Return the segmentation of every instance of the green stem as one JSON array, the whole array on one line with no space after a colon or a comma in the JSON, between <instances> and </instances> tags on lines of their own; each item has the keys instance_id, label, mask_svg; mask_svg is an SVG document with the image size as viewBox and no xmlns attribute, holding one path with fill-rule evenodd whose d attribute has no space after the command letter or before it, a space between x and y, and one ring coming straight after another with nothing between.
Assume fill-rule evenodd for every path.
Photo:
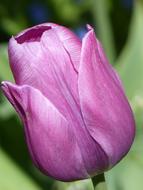
<instances>
[{"instance_id":1,"label":"green stem","mask_svg":"<svg viewBox=\"0 0 143 190\"><path fill-rule=\"evenodd\" d=\"M93 177L92 180L93 185L94 189L95 190L107 190L107 188L105 180L104 173L103 174L99 174L99 175Z\"/></svg>"}]
</instances>

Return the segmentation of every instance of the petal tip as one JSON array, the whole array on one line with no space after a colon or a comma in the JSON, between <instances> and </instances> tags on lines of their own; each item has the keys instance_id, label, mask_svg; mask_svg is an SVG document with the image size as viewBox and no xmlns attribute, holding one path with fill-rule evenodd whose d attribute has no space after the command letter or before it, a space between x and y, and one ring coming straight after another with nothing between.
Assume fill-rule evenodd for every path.
<instances>
[{"instance_id":1,"label":"petal tip","mask_svg":"<svg viewBox=\"0 0 143 190\"><path fill-rule=\"evenodd\" d=\"M8 84L11 82L3 81L0 83L0 90L1 88L3 92L7 87L7 83Z\"/></svg>"},{"instance_id":2,"label":"petal tip","mask_svg":"<svg viewBox=\"0 0 143 190\"><path fill-rule=\"evenodd\" d=\"M87 24L86 27L88 30L88 31L93 30L94 30L92 26L89 24Z\"/></svg>"}]
</instances>

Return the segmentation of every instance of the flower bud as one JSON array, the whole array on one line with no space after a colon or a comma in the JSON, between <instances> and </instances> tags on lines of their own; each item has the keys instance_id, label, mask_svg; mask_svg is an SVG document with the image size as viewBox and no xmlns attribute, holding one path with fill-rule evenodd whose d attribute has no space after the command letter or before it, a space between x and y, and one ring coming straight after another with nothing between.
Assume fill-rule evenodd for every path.
<instances>
[{"instance_id":1,"label":"flower bud","mask_svg":"<svg viewBox=\"0 0 143 190\"><path fill-rule=\"evenodd\" d=\"M82 41L71 31L64 27L51 23L47 23L30 28L11 38L9 44L9 60L16 84L4 81L1 87L5 95L17 111L24 125L26 139L31 157L36 166L45 174L59 180L66 181L71 181L88 178L103 172L114 166L118 162L126 155L130 148L134 138L135 130L135 124L132 111L123 90L119 77L108 62L100 43L97 39L92 28L88 26L88 30Z\"/></svg>"}]
</instances>

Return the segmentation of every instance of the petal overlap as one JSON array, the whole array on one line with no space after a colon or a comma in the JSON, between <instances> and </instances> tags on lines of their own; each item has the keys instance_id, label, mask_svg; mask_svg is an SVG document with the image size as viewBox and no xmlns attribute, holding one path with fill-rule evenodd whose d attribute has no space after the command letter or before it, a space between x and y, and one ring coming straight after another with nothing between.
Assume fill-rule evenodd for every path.
<instances>
[{"instance_id":1,"label":"petal overlap","mask_svg":"<svg viewBox=\"0 0 143 190\"><path fill-rule=\"evenodd\" d=\"M132 143L134 136L134 121L131 109L121 87L121 83L114 72L111 68L106 61L105 56L101 55L99 48L99 44L92 29L86 35L83 40L79 72L78 84L79 90L79 96L81 105L81 109L87 129L92 136L101 146L104 150L108 156L110 161L111 166L117 162L126 154L129 147ZM123 139L127 139L124 142Z\"/></svg>"},{"instance_id":2,"label":"petal overlap","mask_svg":"<svg viewBox=\"0 0 143 190\"><path fill-rule=\"evenodd\" d=\"M16 85L6 81L2 82L1 87L5 95L18 113L24 125L24 129L27 143L31 157L36 166L45 174L61 181L71 181L88 178L92 176L97 175L111 168L125 156L129 150L133 142L135 134L135 124L132 111L124 92L123 86L117 74L108 61L101 44L96 37L91 26L86 27L88 30L82 41L71 31L65 27L50 23L44 23L25 30L10 39L9 46L9 58L10 64L15 80Z\"/></svg>"},{"instance_id":3,"label":"petal overlap","mask_svg":"<svg viewBox=\"0 0 143 190\"><path fill-rule=\"evenodd\" d=\"M40 90L67 118L70 119L70 115L74 113L73 109L79 109L78 101L77 80L77 71L74 66L79 63L80 55L81 42L75 37L73 33L63 27L55 25L50 24L48 25L43 25L32 28L21 33L15 38L14 37L10 40L9 47L9 51L10 63L14 76L15 80L18 85L25 84L30 85ZM74 49L67 44L75 44Z\"/></svg>"},{"instance_id":4,"label":"petal overlap","mask_svg":"<svg viewBox=\"0 0 143 190\"><path fill-rule=\"evenodd\" d=\"M84 178L88 177L82 158L81 153L74 134L70 125L70 124L48 99L44 97L40 91L31 87L26 85L20 86L14 85L8 82L2 83L2 88L5 94L13 105L19 114L25 126L25 132L28 145L33 160L37 166L39 168L46 174L54 177L57 179L66 181ZM42 104L44 106L38 106Z\"/></svg>"}]
</instances>

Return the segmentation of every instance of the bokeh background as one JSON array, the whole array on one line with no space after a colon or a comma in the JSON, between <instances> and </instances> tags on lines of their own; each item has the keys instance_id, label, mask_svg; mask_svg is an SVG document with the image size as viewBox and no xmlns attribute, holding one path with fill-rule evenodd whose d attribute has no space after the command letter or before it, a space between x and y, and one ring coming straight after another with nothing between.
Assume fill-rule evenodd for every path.
<instances>
[{"instance_id":1,"label":"bokeh background","mask_svg":"<svg viewBox=\"0 0 143 190\"><path fill-rule=\"evenodd\" d=\"M127 95L134 112L136 121L136 136L134 144L128 155L116 166L113 169L106 173L107 184L109 190L143 190L143 0L69 0L45 0L41 1L27 0L12 0L1 0L0 3L0 81L5 80L13 81L12 75L8 64L7 45L9 38L26 28L44 22L55 22L59 24L64 25L70 28L81 38L83 37L86 32L86 24L89 23L94 27L97 35L103 45L109 60L117 70L123 82L125 89ZM27 148L25 143L23 129L22 125L16 113L9 103L0 92L0 190L84 190L92 189L90 180L87 180L74 183L64 183L53 180L39 172L33 165L29 156Z\"/></svg>"}]
</instances>

